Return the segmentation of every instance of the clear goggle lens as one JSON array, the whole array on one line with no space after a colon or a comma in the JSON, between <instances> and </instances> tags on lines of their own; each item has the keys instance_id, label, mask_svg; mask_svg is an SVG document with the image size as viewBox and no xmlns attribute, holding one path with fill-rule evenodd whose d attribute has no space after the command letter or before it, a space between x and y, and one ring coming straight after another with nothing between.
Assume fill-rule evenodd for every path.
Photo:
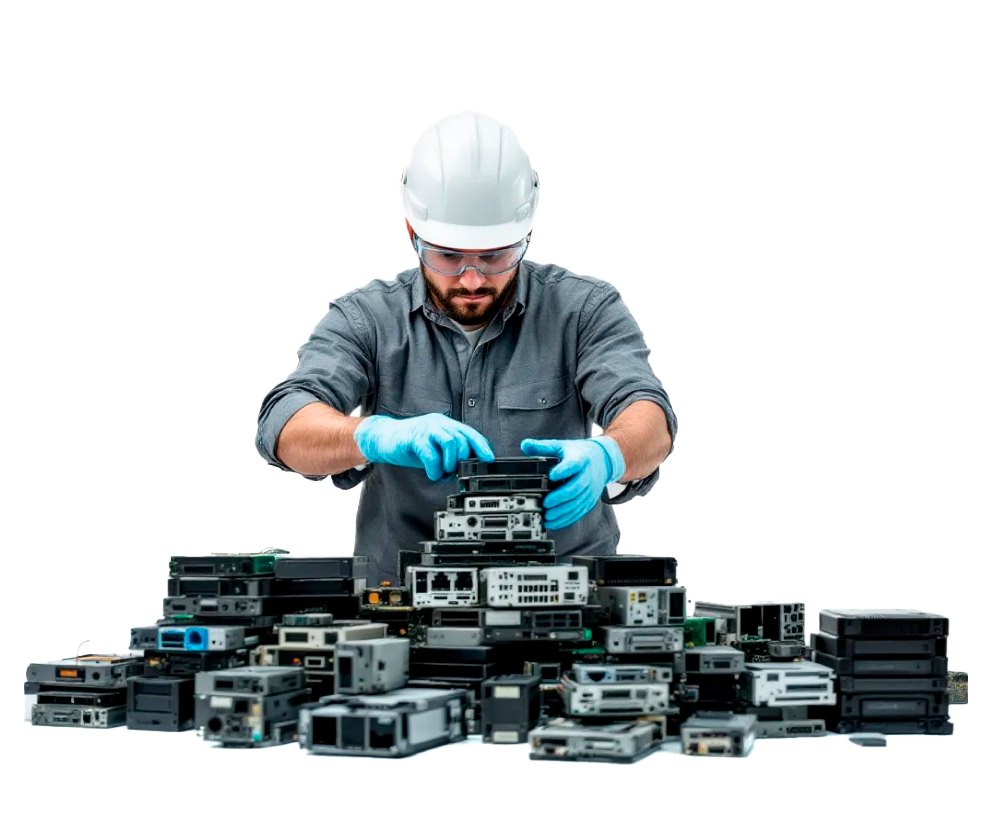
<instances>
[{"instance_id":1,"label":"clear goggle lens","mask_svg":"<svg viewBox=\"0 0 1002 837\"><path fill-rule=\"evenodd\" d=\"M510 247L497 250L468 253L432 247L419 239L415 239L415 247L422 262L436 273L453 276L460 275L468 268L472 267L483 275L494 275L504 273L516 267L527 249L528 239Z\"/></svg>"}]
</instances>

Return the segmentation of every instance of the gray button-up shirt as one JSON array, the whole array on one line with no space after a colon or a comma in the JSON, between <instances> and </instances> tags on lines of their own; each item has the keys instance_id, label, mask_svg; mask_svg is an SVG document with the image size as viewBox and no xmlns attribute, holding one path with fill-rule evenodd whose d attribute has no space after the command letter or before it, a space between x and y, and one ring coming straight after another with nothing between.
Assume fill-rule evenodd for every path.
<instances>
[{"instance_id":1,"label":"gray button-up shirt","mask_svg":"<svg viewBox=\"0 0 1002 837\"><path fill-rule=\"evenodd\" d=\"M514 297L488 325L473 349L459 326L429 300L419 267L400 273L394 282L375 281L336 300L300 351L297 370L265 396L258 418L257 449L270 464L290 471L275 455L276 440L288 419L303 406L318 400L348 415L360 405L363 413L405 417L439 411L475 428L488 438L496 457L519 456L523 438L589 438L593 422L606 429L621 411L640 399L661 405L674 441L678 425L666 392L650 367L642 333L613 285L557 266L521 262ZM333 483L343 490L364 483L356 519L354 554L370 556L378 569L369 582L397 578L397 551L419 548L419 541L434 539L434 512L446 508L446 496L459 490L455 482L430 483L423 469L372 464L331 476ZM657 470L610 501L609 496L573 525L550 533L559 554L615 554L620 533L612 506L648 492L658 477Z\"/></svg>"}]
</instances>

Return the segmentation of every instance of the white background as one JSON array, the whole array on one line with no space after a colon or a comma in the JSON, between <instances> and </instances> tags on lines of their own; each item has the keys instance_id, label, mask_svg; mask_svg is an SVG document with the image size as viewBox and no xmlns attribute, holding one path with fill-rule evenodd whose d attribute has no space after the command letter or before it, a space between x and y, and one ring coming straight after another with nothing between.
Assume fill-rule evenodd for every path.
<instances>
[{"instance_id":1,"label":"white background","mask_svg":"<svg viewBox=\"0 0 1002 837\"><path fill-rule=\"evenodd\" d=\"M0 16L0 267L3 283L4 554L9 564L1 712L15 803L36 831L65 833L61 823L176 833L244 808L263 829L293 823L339 830L342 817L379 828L468 830L627 827L668 831L707 822L759 833L780 810L807 833L867 832L872 822L929 835L961 820L967 833L983 833L986 773L975 765L998 742L993 690L999 580L1000 128L999 7L975 3L499 4L415 4L105 3L6 3ZM806 601L810 629L820 607L922 607L951 617L950 668L972 671L975 704L956 709L953 738L893 738L885 751L863 750L842 739L760 742L750 760L700 760L660 754L633 768L530 763L524 750L465 743L403 762L310 758L291 746L260 753L223 753L189 735L34 729L20 721L24 667L75 652L125 650L130 628L158 618L170 554L283 547L299 554L349 554L357 496L268 467L253 449L257 409L266 391L295 367L297 349L337 295L412 266L397 188L414 139L440 117L471 107L511 125L541 177L541 202L529 257L614 282L641 325L680 422L677 444L650 496L619 508L623 551L675 555L691 599Z\"/></svg>"}]
</instances>

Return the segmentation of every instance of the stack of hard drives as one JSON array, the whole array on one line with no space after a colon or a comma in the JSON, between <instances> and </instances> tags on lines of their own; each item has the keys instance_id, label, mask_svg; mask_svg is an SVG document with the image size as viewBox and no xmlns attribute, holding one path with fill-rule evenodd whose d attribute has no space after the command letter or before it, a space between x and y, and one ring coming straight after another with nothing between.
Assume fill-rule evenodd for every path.
<instances>
[{"instance_id":1,"label":"stack of hard drives","mask_svg":"<svg viewBox=\"0 0 1002 837\"><path fill-rule=\"evenodd\" d=\"M548 709L549 720L531 733L532 759L598 761L632 763L658 749L679 721L679 708L674 700L676 688L684 679L683 629L686 611L685 588L677 585L677 562L671 557L622 555L618 556L572 556L574 568L588 574L597 614L602 655L562 668L558 691L562 704L556 713Z\"/></svg>"},{"instance_id":2,"label":"stack of hard drives","mask_svg":"<svg viewBox=\"0 0 1002 837\"><path fill-rule=\"evenodd\" d=\"M358 595L364 587L369 560L362 558L292 558L273 553L269 555L255 555L250 563L236 563L231 559L249 557L213 555L208 558L172 558L167 597L164 601L164 616L168 618L185 617L217 620L221 623L243 624L251 620L257 625L273 624L283 615L289 613L326 612L342 619L357 616Z\"/></svg>"},{"instance_id":3,"label":"stack of hard drives","mask_svg":"<svg viewBox=\"0 0 1002 837\"><path fill-rule=\"evenodd\" d=\"M130 649L144 652L144 670L128 683L127 723L130 729L160 731L184 731L193 728L195 704L194 681L196 673L247 665L249 649L270 633L275 616L261 614L260 596L262 584L268 585L274 578L274 562L282 550L248 554L216 554L203 557L172 557L170 561L167 598L164 602L164 616L153 625L131 629ZM248 599L252 601L250 613L238 604Z\"/></svg>"},{"instance_id":4,"label":"stack of hard drives","mask_svg":"<svg viewBox=\"0 0 1002 837\"><path fill-rule=\"evenodd\" d=\"M363 558L288 558L285 550L270 550L259 553L217 554L201 557L172 557L163 617L153 626L132 629L130 649L144 651L145 670L129 684L127 711L128 728L180 732L194 726L195 674L223 670L249 665L249 650L272 639L274 626L287 614L319 611L348 618L358 614L358 594L364 585L369 563Z\"/></svg>"},{"instance_id":5,"label":"stack of hard drives","mask_svg":"<svg viewBox=\"0 0 1002 837\"><path fill-rule=\"evenodd\" d=\"M411 685L464 688L474 691L479 709L482 683L499 674L522 674L524 656L519 647L526 642L575 642L590 638L587 574L569 566L558 566L553 541L547 539L543 524L543 500L551 487L548 473L560 460L544 457L520 457L490 461L464 460L458 466L459 493L448 497L446 510L435 512L435 541L422 542L420 553L401 552L401 569L411 614L425 624L411 651ZM376 619L390 614L386 608L378 608Z\"/></svg>"},{"instance_id":6,"label":"stack of hard drives","mask_svg":"<svg viewBox=\"0 0 1002 837\"><path fill-rule=\"evenodd\" d=\"M259 645L251 651L251 663L256 666L290 666L303 668L305 673L305 685L309 690L309 699L313 701L335 693L338 664L338 648L348 643L385 638L387 629L385 624L361 620L335 620L331 614L291 614L283 616L281 624L275 626L275 636L268 645Z\"/></svg>"},{"instance_id":7,"label":"stack of hard drives","mask_svg":"<svg viewBox=\"0 0 1002 837\"><path fill-rule=\"evenodd\" d=\"M120 726L126 723L127 681L142 671L142 658L138 656L98 655L84 655L50 662L30 665L27 670L24 691L32 725L51 726L105 728Z\"/></svg>"},{"instance_id":8,"label":"stack of hard drives","mask_svg":"<svg viewBox=\"0 0 1002 837\"><path fill-rule=\"evenodd\" d=\"M810 635L815 661L833 671L836 678L837 701L824 715L829 729L842 733L921 734L953 734L948 712L947 650L948 618L913 610L840 610L820 611L820 632Z\"/></svg>"}]
</instances>

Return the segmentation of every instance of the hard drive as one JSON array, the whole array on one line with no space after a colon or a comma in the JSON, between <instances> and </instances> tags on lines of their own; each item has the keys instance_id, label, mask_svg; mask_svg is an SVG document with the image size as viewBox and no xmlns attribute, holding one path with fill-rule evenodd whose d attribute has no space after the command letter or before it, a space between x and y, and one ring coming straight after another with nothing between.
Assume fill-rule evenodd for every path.
<instances>
[{"instance_id":1,"label":"hard drive","mask_svg":"<svg viewBox=\"0 0 1002 837\"><path fill-rule=\"evenodd\" d=\"M820 631L831 635L873 638L902 637L932 637L948 635L949 622L946 617L908 609L864 610L844 609L827 609L820 611L819 618Z\"/></svg>"},{"instance_id":2,"label":"hard drive","mask_svg":"<svg viewBox=\"0 0 1002 837\"><path fill-rule=\"evenodd\" d=\"M632 555L609 555L605 556L583 555L575 555L571 557L572 563L587 569L590 577L597 586L616 586L639 587L678 584L676 558Z\"/></svg>"},{"instance_id":3,"label":"hard drive","mask_svg":"<svg viewBox=\"0 0 1002 837\"><path fill-rule=\"evenodd\" d=\"M455 494L447 497L447 510L458 512L513 512L532 511L543 512L542 499L540 494L508 495L499 494L495 496L485 495Z\"/></svg>"},{"instance_id":4,"label":"hard drive","mask_svg":"<svg viewBox=\"0 0 1002 837\"><path fill-rule=\"evenodd\" d=\"M286 579L365 579L368 575L371 563L368 557L353 556L332 558L314 557L281 557L275 563L275 578Z\"/></svg>"},{"instance_id":5,"label":"hard drive","mask_svg":"<svg viewBox=\"0 0 1002 837\"><path fill-rule=\"evenodd\" d=\"M51 704L45 705L37 704L32 707L31 721L32 725L95 728L109 728L126 724L126 706L108 707L86 707Z\"/></svg>"},{"instance_id":6,"label":"hard drive","mask_svg":"<svg viewBox=\"0 0 1002 837\"><path fill-rule=\"evenodd\" d=\"M857 638L833 635L821 632L811 634L811 646L815 651L835 657L873 657L896 658L919 657L946 657L946 637Z\"/></svg>"},{"instance_id":7,"label":"hard drive","mask_svg":"<svg viewBox=\"0 0 1002 837\"><path fill-rule=\"evenodd\" d=\"M835 657L815 651L815 662L832 669L837 675L847 675L858 678L917 677L946 677L949 664L947 657L912 657L906 658L884 657Z\"/></svg>"},{"instance_id":8,"label":"hard drive","mask_svg":"<svg viewBox=\"0 0 1002 837\"><path fill-rule=\"evenodd\" d=\"M556 457L498 457L489 462L474 458L462 460L458 463L457 476L461 479L466 478L488 476L506 476L547 475L561 460Z\"/></svg>"},{"instance_id":9,"label":"hard drive","mask_svg":"<svg viewBox=\"0 0 1002 837\"><path fill-rule=\"evenodd\" d=\"M67 684L86 685L96 689L124 688L128 677L143 673L143 657L138 655L133 656L105 655L90 654L76 657L71 657L47 663L33 664L27 667L26 680L56 686Z\"/></svg>"}]
</instances>

